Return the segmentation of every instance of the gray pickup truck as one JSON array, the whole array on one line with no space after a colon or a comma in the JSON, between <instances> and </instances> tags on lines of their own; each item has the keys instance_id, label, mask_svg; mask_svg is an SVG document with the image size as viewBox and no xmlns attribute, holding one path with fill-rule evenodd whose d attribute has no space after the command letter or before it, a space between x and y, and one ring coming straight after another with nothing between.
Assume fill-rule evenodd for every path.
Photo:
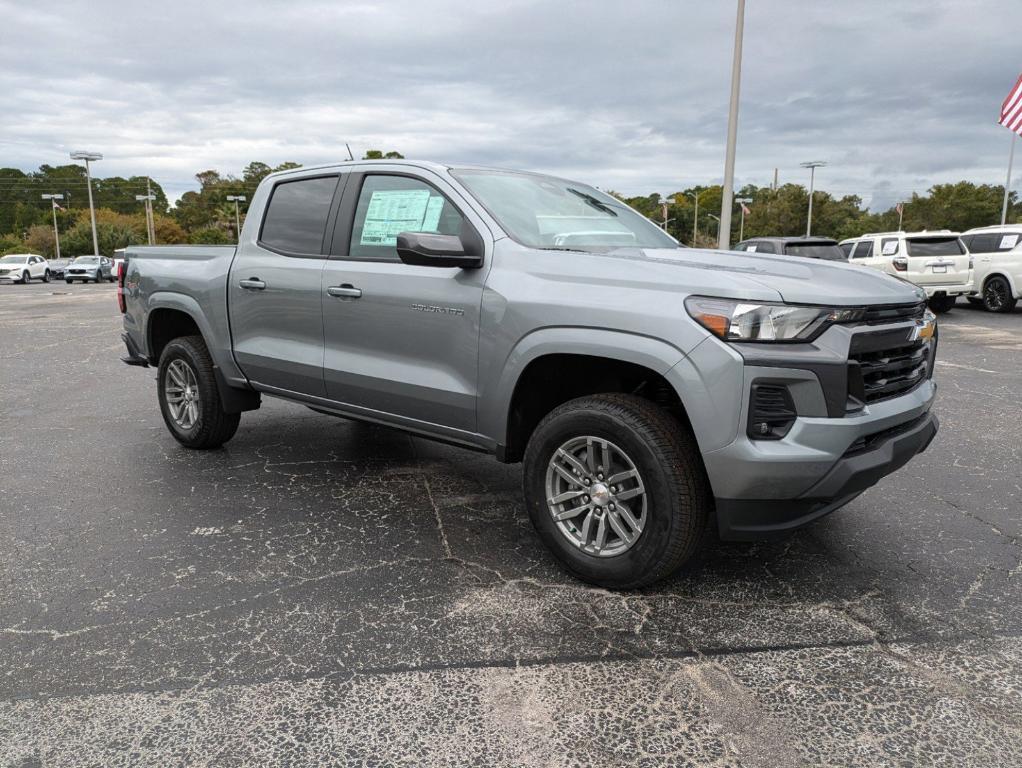
<instances>
[{"instance_id":1,"label":"gray pickup truck","mask_svg":"<svg viewBox=\"0 0 1022 768\"><path fill-rule=\"evenodd\" d=\"M666 576L691 557L712 527L725 539L751 540L790 531L844 505L928 446L939 426L932 412L937 328L920 289L894 277L841 264L782 256L687 249L618 200L584 184L538 174L430 163L385 161L347 163L271 174L253 196L238 247L129 247L119 286L128 364L158 366L157 393L165 424L181 445L198 449L216 448L234 436L241 412L259 407L261 395L281 397L327 414L382 424L524 464L524 496L534 526L554 555L578 578L611 588L635 588Z\"/></svg>"}]
</instances>

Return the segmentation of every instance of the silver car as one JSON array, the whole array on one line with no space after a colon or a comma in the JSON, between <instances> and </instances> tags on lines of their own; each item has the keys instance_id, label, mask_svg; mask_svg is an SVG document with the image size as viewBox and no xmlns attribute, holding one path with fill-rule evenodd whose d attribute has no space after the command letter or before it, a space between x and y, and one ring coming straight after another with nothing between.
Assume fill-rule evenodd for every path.
<instances>
[{"instance_id":1,"label":"silver car","mask_svg":"<svg viewBox=\"0 0 1022 768\"><path fill-rule=\"evenodd\" d=\"M86 256L79 256L66 266L64 273L65 283L70 284L77 280L84 282L93 282L98 283L104 280L111 282L115 279L112 260L106 257Z\"/></svg>"}]
</instances>

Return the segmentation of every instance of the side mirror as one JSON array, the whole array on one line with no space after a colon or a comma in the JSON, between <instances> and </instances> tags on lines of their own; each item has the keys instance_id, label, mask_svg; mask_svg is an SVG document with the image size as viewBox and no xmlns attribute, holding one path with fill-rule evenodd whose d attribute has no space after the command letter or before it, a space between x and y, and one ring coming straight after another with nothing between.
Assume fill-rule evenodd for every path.
<instances>
[{"instance_id":1,"label":"side mirror","mask_svg":"<svg viewBox=\"0 0 1022 768\"><path fill-rule=\"evenodd\" d=\"M403 263L411 265L437 267L457 267L465 269L481 268L483 262L482 255L472 255L466 252L465 244L459 236L417 232L404 232L397 235L396 250Z\"/></svg>"}]
</instances>

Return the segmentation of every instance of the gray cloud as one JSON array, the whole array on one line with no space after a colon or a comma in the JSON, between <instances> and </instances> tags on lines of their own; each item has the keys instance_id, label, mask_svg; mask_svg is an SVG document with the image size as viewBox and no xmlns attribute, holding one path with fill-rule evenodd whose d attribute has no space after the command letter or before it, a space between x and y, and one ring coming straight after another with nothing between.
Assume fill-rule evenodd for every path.
<instances>
[{"instance_id":1,"label":"gray cloud","mask_svg":"<svg viewBox=\"0 0 1022 768\"><path fill-rule=\"evenodd\" d=\"M153 174L173 196L195 185L191 174L207 167L238 174L247 161L320 163L344 158L344 147L398 149L408 156L550 170L630 194L721 180L734 10L734 2L515 0L481 5L445 0L392 0L150 4L113 2L29 4L0 0L0 115L0 164L27 169L65 162L68 150L84 145L107 155L97 174ZM858 2L751 0L748 7L736 182L767 184L778 166L782 181L803 181L800 160L823 158L830 164L818 174L819 187L885 205L934 183L964 178L1001 184L1009 133L995 124L998 107L1021 67L1012 31L1022 26L1022 5L1016 0Z\"/></svg>"}]
</instances>

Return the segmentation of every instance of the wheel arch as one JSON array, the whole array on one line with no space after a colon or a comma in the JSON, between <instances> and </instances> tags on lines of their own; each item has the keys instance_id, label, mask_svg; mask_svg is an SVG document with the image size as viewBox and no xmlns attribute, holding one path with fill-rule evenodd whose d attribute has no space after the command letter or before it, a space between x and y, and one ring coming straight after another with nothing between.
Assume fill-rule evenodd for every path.
<instances>
[{"instance_id":1,"label":"wheel arch","mask_svg":"<svg viewBox=\"0 0 1022 768\"><path fill-rule=\"evenodd\" d=\"M982 294L985 289L988 282L992 279L998 277L1007 281L1013 296L1017 299L1022 298L1022 293L1020 293L1020 288L1009 272L1002 270L991 270L988 274L984 276L983 281L979 289L979 296L982 297Z\"/></svg>"},{"instance_id":2,"label":"wheel arch","mask_svg":"<svg viewBox=\"0 0 1022 768\"><path fill-rule=\"evenodd\" d=\"M521 458L529 436L542 417L556 406L576 397L604 392L639 392L676 411L686 421L687 416L678 394L665 378L665 374L685 356L681 350L658 339L626 332L580 328L546 328L531 333L519 341L507 358L496 388L495 405L479 416L484 434L493 435L497 444L497 456L503 462L518 462Z\"/></svg>"}]
</instances>

